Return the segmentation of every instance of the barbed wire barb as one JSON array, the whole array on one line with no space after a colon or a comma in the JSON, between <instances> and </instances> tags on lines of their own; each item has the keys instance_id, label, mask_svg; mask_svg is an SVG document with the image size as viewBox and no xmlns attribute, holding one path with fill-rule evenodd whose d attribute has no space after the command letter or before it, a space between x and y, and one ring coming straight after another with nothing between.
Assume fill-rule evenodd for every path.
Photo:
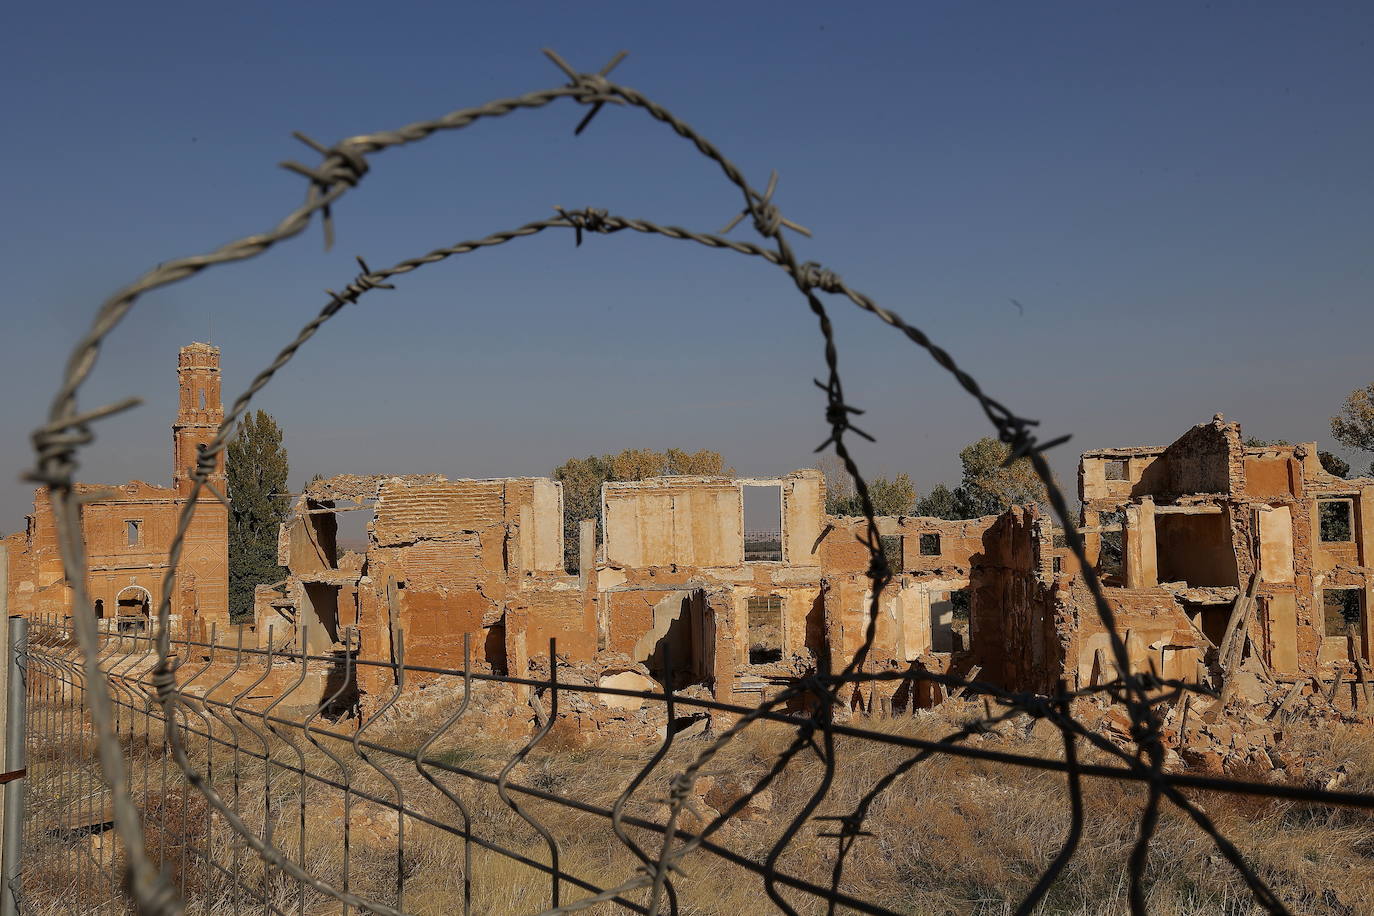
<instances>
[{"instance_id":1,"label":"barbed wire barb","mask_svg":"<svg viewBox=\"0 0 1374 916\"><path fill-rule=\"evenodd\" d=\"M571 87L579 90L580 94L576 97L579 102L591 105L590 109L574 129L574 135L579 136L606 104L624 104L624 100L614 94L610 83L606 78L629 53L623 50L617 53L610 61L594 74L577 72L552 49L544 48L543 52L553 63L569 77Z\"/></svg>"}]
</instances>

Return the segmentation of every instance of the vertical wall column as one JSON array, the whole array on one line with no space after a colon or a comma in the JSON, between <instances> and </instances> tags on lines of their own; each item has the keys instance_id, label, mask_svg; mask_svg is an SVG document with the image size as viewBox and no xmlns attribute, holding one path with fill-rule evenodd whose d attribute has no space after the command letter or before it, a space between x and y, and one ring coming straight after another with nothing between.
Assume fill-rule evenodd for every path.
<instances>
[{"instance_id":1,"label":"vertical wall column","mask_svg":"<svg viewBox=\"0 0 1374 916\"><path fill-rule=\"evenodd\" d=\"M1156 587L1158 582L1155 506L1153 498L1145 497L1139 504L1125 507L1122 535L1126 586L1135 589Z\"/></svg>"},{"instance_id":2,"label":"vertical wall column","mask_svg":"<svg viewBox=\"0 0 1374 916\"><path fill-rule=\"evenodd\" d=\"M584 519L579 522L578 546L579 566L579 573L582 583L582 587L585 591L595 566L597 549L596 538L596 519Z\"/></svg>"}]
</instances>

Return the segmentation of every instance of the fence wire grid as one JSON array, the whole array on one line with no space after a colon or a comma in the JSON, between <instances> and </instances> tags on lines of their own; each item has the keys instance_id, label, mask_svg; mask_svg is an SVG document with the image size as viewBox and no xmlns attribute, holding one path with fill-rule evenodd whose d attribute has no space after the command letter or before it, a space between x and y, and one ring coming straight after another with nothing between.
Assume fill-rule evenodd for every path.
<instances>
[{"instance_id":1,"label":"fence wire grid","mask_svg":"<svg viewBox=\"0 0 1374 916\"><path fill-rule=\"evenodd\" d=\"M1127 868L1130 911L1146 913L1146 862L1164 805L1176 806L1206 835L1267 913L1290 911L1185 790L1208 790L1374 810L1374 796L1166 771L1161 711L1185 692L1209 688L1135 671L1071 511L1043 455L1069 437L1040 441L1036 422L1003 405L925 333L815 262L799 262L788 233L810 233L778 209L776 172L759 191L716 146L665 107L609 77L624 52L596 72L580 72L548 50L567 83L326 146L297 133L320 158L314 165L282 164L307 180L305 200L272 228L203 254L164 261L106 300L70 356L46 424L33 433L36 461L29 478L48 487L76 615L71 621L35 620L29 640L31 765L35 776L30 821L63 846L52 855L38 842L22 876L24 897L61 891L72 910L133 907L152 916L183 913L213 888L228 895L233 911L409 913L407 835L431 829L459 838L464 845L461 890L464 914L474 910L473 857L490 855L547 877L545 898L518 911L568 913L596 907L650 914L685 912L679 888L719 860L753 875L777 911L896 913L845 889L845 864L868 835L864 827L876 801L904 775L940 754L1063 773L1070 807L1063 844L1015 912L1034 912L1078 849L1084 827L1083 778L1141 782L1147 790ZM369 293L427 265L550 230L571 231L576 239L631 230L757 258L787 273L817 323L824 346L824 442L852 476L865 519L872 601L863 645L843 669L795 678L753 707L561 681L553 645L548 679L406 665L403 651L389 664L395 692L351 730L314 712L293 718L283 693L262 709L244 703L275 665L324 666L340 662L299 648L225 647L212 635L173 631L170 604L186 532L204 492L225 501L208 480L236 424L256 395L323 324ZM77 399L105 341L144 293L252 257L302 233L317 216L330 246L334 206L367 175L374 154L484 120L545 107L565 98L587 110L574 131L581 134L607 104L641 110L695 146L741 194L742 210L717 234L587 209L568 210L373 270L359 257L360 272L326 303L233 403L193 470L193 491L181 510L151 634L104 632L89 607L75 478L80 451L95 439L94 425L140 403L135 397L83 411ZM1088 690L1045 696L1009 692L989 684L925 672L864 673L883 593L894 577L879 535L868 484L849 449L850 436L872 437L853 423L864 412L845 398L828 301L846 300L902 334L934 359L975 401L1014 459L1027 458L1040 479L1107 633L1119 678ZM527 764L557 719L560 692L631 696L664 707L670 722L682 707L727 713L734 722L704 742L669 779L659 770L675 743L672 728L610 806L543 789ZM895 679L936 681L947 691L983 699L983 713L939 741L863 728L836 719L839 691L847 685ZM470 699L485 681L533 690L548 707L541 724L494 776L434 750L463 729ZM766 774L717 816L688 830L695 786L726 747L762 723L778 723L793 735ZM821 768L815 788L763 855L744 855L717 841L726 827L782 773L805 758ZM633 857L621 881L594 881L574 873L535 801L592 818ZM405 748L373 739L375 725L416 675L453 682L455 707L444 721ZM822 813L848 740L885 744L904 752L850 811ZM392 814L394 862L388 887L364 889L350 869L354 805ZM1062 757L1018 754L969 744L967 739L1018 715L1048 722L1062 735ZM475 829L467 787L490 786L505 807L542 839L543 854L529 855ZM1122 749L1075 719L1072 700L1095 692L1111 697L1128 712L1134 746ZM342 794L341 855L322 865L307 823L319 788ZM802 835L831 842L831 881L821 884L792 875L780 860ZM200 680L213 663L230 664L233 673L261 668L261 677L226 701ZM432 792L423 804L402 781L401 770L415 773ZM42 887L34 874L64 866L60 887ZM747 219L761 243L726 237ZM638 814L645 798L657 798L662 817ZM296 830L284 830L274 813L295 812ZM1111 764L1080 760L1081 747L1093 748ZM383 664L345 656L344 665Z\"/></svg>"}]
</instances>

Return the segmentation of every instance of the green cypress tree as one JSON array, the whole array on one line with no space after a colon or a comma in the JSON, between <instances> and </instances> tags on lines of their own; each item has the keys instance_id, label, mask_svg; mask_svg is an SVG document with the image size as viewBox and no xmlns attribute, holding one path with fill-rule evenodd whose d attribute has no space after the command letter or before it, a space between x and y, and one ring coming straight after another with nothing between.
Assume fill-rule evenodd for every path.
<instances>
[{"instance_id":1,"label":"green cypress tree","mask_svg":"<svg viewBox=\"0 0 1374 916\"><path fill-rule=\"evenodd\" d=\"M231 501L229 524L229 603L231 620L239 622L252 617L255 585L279 582L288 572L276 563L278 528L292 508L287 483L289 465L287 452L282 444L282 432L275 420L263 410L257 410L240 421L234 439L228 443L226 465L228 495Z\"/></svg>"}]
</instances>

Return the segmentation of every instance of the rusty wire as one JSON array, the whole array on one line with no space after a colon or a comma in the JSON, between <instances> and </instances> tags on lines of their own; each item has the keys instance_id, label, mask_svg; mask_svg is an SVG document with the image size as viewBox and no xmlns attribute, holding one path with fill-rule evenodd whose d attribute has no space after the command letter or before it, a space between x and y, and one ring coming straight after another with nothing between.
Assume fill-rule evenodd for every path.
<instances>
[{"instance_id":1,"label":"rusty wire","mask_svg":"<svg viewBox=\"0 0 1374 916\"><path fill-rule=\"evenodd\" d=\"M399 752L364 737L379 712L348 738L355 755L392 785L396 800L368 799L416 820L435 820L406 806L400 783L369 754L402 755L459 809L470 874L472 843L550 876L549 912L572 912L607 900L646 913L679 910L673 880L688 855L699 849L756 872L779 912L795 913L779 884L861 912L888 912L842 891L843 860L860 840L871 803L903 774L938 753L1065 772L1071 793L1070 829L1064 845L1019 911L1029 912L1073 855L1083 829L1080 781L1087 775L1143 782L1149 791L1128 865L1130 910L1144 913L1144 865L1161 808L1167 800L1194 821L1248 884L1258 904L1273 914L1288 911L1183 789L1200 788L1374 808L1371 796L1168 773L1165 769L1159 706L1150 691L1204 689L1132 671L1124 642L1063 494L1043 455L1068 436L1040 442L1034 421L1007 408L921 330L814 262L799 262L785 233L809 231L780 213L776 172L759 192L714 144L658 103L608 77L623 53L597 72L580 72L546 50L570 82L386 131L352 137L328 147L296 135L322 157L317 165L284 164L308 180L305 200L271 229L199 255L164 262L106 300L74 349L45 425L33 433L36 460L30 478L47 486L76 617L63 653L44 655L45 670L83 698L127 872L128 891L141 912L162 916L183 911L183 896L156 864L145 839L129 763L119 727L155 719L163 726L161 748L205 805L209 830L219 822L234 842L236 873L240 848L262 860L264 910L277 909L268 897L273 874L296 884L303 909L307 890L362 912L403 913L406 867L398 847L394 903L362 898L349 888L347 807L355 794L347 762L317 740L339 735L314 724L315 715L299 723L241 707L246 689L227 704L201 700L202 708L188 707L184 689L210 666L179 682L180 650L216 647L173 638L169 609L185 535L204 491L223 501L208 479L237 422L255 396L324 323L374 289L392 289L391 280L432 263L554 229L571 229L579 246L586 235L630 230L760 258L785 272L817 321L824 344L826 441L853 479L866 524L861 540L869 552L870 614L862 645L840 672L816 671L751 709L661 694L633 694L670 705L690 703L740 716L671 781L667 826L626 815L625 805L667 753L672 734L609 810L509 781L520 754L496 778L424 756L423 750L464 716L468 698L419 751ZM542 108L564 97L586 107L579 135L608 103L641 110L693 144L742 193L743 209L720 234L705 233L585 208L454 245L374 271L359 257L360 273L328 301L234 402L191 473L193 491L180 513L152 636L103 637L85 596L86 560L74 484L79 450L94 440L93 424L138 404L136 397L81 412L76 396L95 365L100 347L142 294L214 267L250 258L301 233L318 213L330 245L334 206L369 172L371 155L518 110ZM1083 691L1050 697L1008 692L983 683L921 672L865 673L883 591L893 577L881 545L869 486L849 449L848 436L872 437L853 423L863 411L845 398L834 326L821 294L842 297L895 329L929 354L977 403L1014 460L1027 458L1040 479L1107 633L1119 678L1104 690L1127 707L1134 749L1119 748L1073 719L1068 701ZM816 756L823 774L814 792L759 864L709 840L748 803L743 797L695 835L676 826L702 770L729 742L760 720L788 722L797 736L751 793L760 792L802 753ZM262 760L269 813L273 766L307 780L324 780L345 793L344 861L340 887L309 873L302 845L294 858L272 842L270 823L257 831L240 816L240 756ZM925 679L996 701L1003 710L936 743L867 731L835 721L834 710L843 686L892 678ZM830 887L809 884L779 869L780 857L824 803L838 767L836 736L859 737L909 747L917 752L878 782L852 814L834 815L836 854ZM557 839L510 795L512 791L602 816L642 866L615 888L599 888L560 869ZM544 864L474 833L467 810L433 778L433 770L494 785L504 801L545 839L549 861ZM1064 760L992 751L960 743L980 728L1019 712L1051 722L1064 737ZM328 753L341 774L334 780L273 758L276 730L298 728L307 742ZM232 801L221 796L213 771L197 769L187 752L191 737L232 747ZM484 677L551 691L580 689L557 680L557 661L551 650L549 680ZM406 665L402 656L393 661L398 695L407 670L462 675L466 689L482 675ZM660 832L663 845L652 856L624 832L625 825ZM1118 766L1083 764L1074 750L1083 740L1117 760ZM121 649L126 638L152 652L146 677L129 678L138 657ZM765 245L729 239L724 234L747 216ZM789 701L808 699L811 711L800 719L780 712ZM522 751L526 754L548 734L556 708ZM255 650L239 647L227 681ZM577 887L591 895L564 903L562 887ZM240 740L240 725L264 750L255 752ZM622 896L647 889L644 907ZM301 646L302 677L311 658ZM146 804L148 767L140 767Z\"/></svg>"}]
</instances>

